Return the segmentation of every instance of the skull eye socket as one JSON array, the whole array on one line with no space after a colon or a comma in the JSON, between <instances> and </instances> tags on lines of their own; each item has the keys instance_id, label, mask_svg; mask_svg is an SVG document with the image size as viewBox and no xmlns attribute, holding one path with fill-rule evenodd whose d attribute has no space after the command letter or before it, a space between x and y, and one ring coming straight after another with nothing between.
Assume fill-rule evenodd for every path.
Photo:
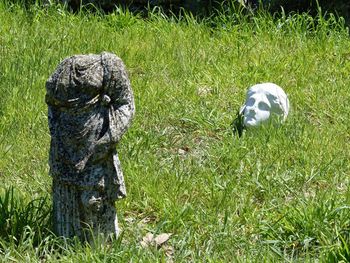
<instances>
[{"instance_id":1,"label":"skull eye socket","mask_svg":"<svg viewBox=\"0 0 350 263\"><path fill-rule=\"evenodd\" d=\"M270 111L270 107L267 103L263 102L259 102L258 107L259 110L266 111Z\"/></svg>"},{"instance_id":2,"label":"skull eye socket","mask_svg":"<svg viewBox=\"0 0 350 263\"><path fill-rule=\"evenodd\" d=\"M246 106L253 106L255 103L255 99L253 98L249 98L246 103Z\"/></svg>"}]
</instances>

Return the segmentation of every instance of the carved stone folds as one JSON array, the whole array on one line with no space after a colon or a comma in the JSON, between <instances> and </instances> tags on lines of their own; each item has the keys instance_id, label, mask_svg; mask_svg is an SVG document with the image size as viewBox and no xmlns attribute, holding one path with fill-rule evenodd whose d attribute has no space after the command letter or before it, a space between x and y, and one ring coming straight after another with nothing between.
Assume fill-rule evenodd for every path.
<instances>
[{"instance_id":1,"label":"carved stone folds","mask_svg":"<svg viewBox=\"0 0 350 263\"><path fill-rule=\"evenodd\" d=\"M129 80L122 60L111 53L104 52L98 55L76 55L63 60L46 83L46 102L48 106L48 116L51 138L50 153L49 157L50 173L53 178L53 211L54 229L57 235L67 237L77 236L83 240L89 239L90 234L118 235L119 231L115 206L115 200L125 197L126 193L123 175L116 148L117 144L130 125L135 110L134 105L134 100Z\"/></svg>"}]
</instances>

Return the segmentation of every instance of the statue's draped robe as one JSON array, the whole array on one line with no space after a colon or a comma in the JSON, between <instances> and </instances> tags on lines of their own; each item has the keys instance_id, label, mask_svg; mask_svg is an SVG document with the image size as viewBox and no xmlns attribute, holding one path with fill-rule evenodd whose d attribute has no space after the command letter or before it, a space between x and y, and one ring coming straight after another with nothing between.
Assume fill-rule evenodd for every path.
<instances>
[{"instance_id":1,"label":"statue's draped robe","mask_svg":"<svg viewBox=\"0 0 350 263\"><path fill-rule=\"evenodd\" d=\"M49 162L50 166L50 173L53 178L53 186L57 185L62 191L67 191L74 194L70 198L77 199L77 206L92 205L97 202L100 210L104 207L101 203L106 202L113 206L115 200L125 197L126 193L124 180L116 148L116 144L129 126L134 113L134 101L128 78L122 61L114 55L109 53L102 53L101 55L75 56L65 59L58 67L56 71L48 80L46 86L47 90L46 101L49 107L48 113L51 141ZM72 226L73 229L67 230L68 236L72 235L81 228ZM56 207L54 202L54 213L63 213L62 208ZM85 216L75 214L83 221ZM55 217L60 219L60 214ZM107 211L99 211L103 214Z\"/></svg>"}]
</instances>

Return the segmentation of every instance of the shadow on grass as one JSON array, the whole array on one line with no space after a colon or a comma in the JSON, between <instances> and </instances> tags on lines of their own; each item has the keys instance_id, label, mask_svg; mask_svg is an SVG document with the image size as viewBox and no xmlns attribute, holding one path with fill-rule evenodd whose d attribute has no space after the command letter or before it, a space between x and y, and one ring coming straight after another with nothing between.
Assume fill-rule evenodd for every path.
<instances>
[{"instance_id":1,"label":"shadow on grass","mask_svg":"<svg viewBox=\"0 0 350 263\"><path fill-rule=\"evenodd\" d=\"M28 238L28 233L31 232L30 236L33 246L38 245L45 236L52 235L51 203L48 197L40 197L29 201L17 190L12 187L2 189L0 197L0 238L2 241L9 242L15 245L19 245L23 241L24 238ZM3 247L3 242L0 243L0 248L4 249Z\"/></svg>"},{"instance_id":2,"label":"shadow on grass","mask_svg":"<svg viewBox=\"0 0 350 263\"><path fill-rule=\"evenodd\" d=\"M15 255L15 259L20 261L27 260L27 255L39 261L44 261L48 258L60 259L66 255L72 255L78 251L82 254L89 250L89 253L107 253L111 249L119 250L123 237L123 233L117 238L108 239L107 244L103 236L94 237L90 243L82 242L76 237L70 238L60 237L55 235L52 230L52 204L51 200L48 196L40 197L30 200L13 187L9 187L0 189L0 258L6 262L8 258L13 260L12 256Z\"/></svg>"}]
</instances>

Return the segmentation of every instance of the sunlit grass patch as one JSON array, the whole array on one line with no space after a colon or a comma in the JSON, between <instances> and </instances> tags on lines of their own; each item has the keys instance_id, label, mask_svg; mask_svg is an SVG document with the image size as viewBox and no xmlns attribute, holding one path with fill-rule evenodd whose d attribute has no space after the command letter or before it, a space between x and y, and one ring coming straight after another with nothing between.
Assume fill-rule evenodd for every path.
<instances>
[{"instance_id":1,"label":"sunlit grass patch","mask_svg":"<svg viewBox=\"0 0 350 263\"><path fill-rule=\"evenodd\" d=\"M44 9L37 7L27 10L0 2L0 180L5 188L0 195L1 221L0 241L2 259L35 262L40 260L70 262L134 261L161 262L169 259L164 250L155 247L143 248L140 243L146 234L172 233L168 243L174 250L172 258L173 262L284 261L334 261L348 258L349 152L349 81L348 72L350 67L348 30L341 19L320 14L315 18L305 14L274 16L261 12L254 16L228 11L202 21L187 15L181 18L169 17L157 12L143 18L121 10L108 15L83 13L72 14L58 6ZM68 245L48 231L50 206L50 180L47 162L50 138L48 131L45 101L45 81L63 58L76 54L99 53L106 50L115 53L124 60L131 80L136 102L136 115L132 126L123 138L118 147L128 192L128 197L116 204L123 233L119 239L107 246L89 246L73 242ZM245 131L240 138L233 134L231 124L244 100L246 89L253 84L270 81L280 85L288 94L291 105L290 115L282 126Z\"/></svg>"}]
</instances>

